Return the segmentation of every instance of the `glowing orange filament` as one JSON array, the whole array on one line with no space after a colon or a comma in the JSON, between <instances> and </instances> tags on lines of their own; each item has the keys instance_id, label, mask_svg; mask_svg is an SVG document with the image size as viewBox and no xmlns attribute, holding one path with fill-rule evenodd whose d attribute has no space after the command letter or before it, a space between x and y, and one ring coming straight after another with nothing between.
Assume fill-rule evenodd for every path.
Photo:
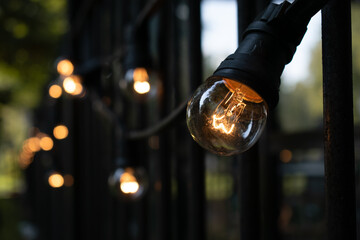
<instances>
[{"instance_id":1,"label":"glowing orange filament","mask_svg":"<svg viewBox=\"0 0 360 240\"><path fill-rule=\"evenodd\" d=\"M220 124L216 123L221 120L226 116L219 117L215 117L217 116L213 115L213 126L215 129L219 129L223 131L224 133L229 134L232 132L235 126L235 124L232 124L229 130L225 127L224 123L220 122Z\"/></svg>"}]
</instances>

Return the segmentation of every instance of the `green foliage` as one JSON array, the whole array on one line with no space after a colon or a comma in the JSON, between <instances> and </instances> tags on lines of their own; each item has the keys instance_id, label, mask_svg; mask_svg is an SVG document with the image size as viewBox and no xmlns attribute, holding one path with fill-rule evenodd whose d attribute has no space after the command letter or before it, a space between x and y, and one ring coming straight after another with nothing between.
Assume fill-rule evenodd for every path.
<instances>
[{"instance_id":1,"label":"green foliage","mask_svg":"<svg viewBox=\"0 0 360 240\"><path fill-rule=\"evenodd\" d=\"M2 47L0 51L0 93L11 92L10 98L6 102L24 107L34 107L39 102L41 90L45 82L49 80L49 75L53 69L52 63L54 60L60 40L60 36L66 31L66 23L64 15L65 0L34 0L30 1L24 0L13 0L9 1L0 1L0 43Z\"/></svg>"},{"instance_id":2,"label":"green foliage","mask_svg":"<svg viewBox=\"0 0 360 240\"><path fill-rule=\"evenodd\" d=\"M354 98L354 114L355 124L359 124L360 122L360 4L358 3L353 3L352 6L352 49L353 59L352 57L353 63L353 78L354 92L353 90Z\"/></svg>"},{"instance_id":3,"label":"green foliage","mask_svg":"<svg viewBox=\"0 0 360 240\"><path fill-rule=\"evenodd\" d=\"M56 57L62 36L67 29L67 24L65 16L66 0L12 0L10 1L0 1L0 92L0 197L4 196L12 191L16 191L20 188L19 181L19 169L17 165L18 153L23 141L27 136L28 129L31 124L29 116L32 109L37 106L41 98L43 88L50 79L53 71L53 62Z\"/></svg>"}]
</instances>

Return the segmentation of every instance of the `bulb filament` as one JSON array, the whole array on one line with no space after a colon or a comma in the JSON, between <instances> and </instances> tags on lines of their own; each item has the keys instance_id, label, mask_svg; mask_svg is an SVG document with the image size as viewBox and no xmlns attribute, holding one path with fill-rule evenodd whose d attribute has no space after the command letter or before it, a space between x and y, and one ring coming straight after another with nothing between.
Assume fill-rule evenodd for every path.
<instances>
[{"instance_id":1,"label":"bulb filament","mask_svg":"<svg viewBox=\"0 0 360 240\"><path fill-rule=\"evenodd\" d=\"M213 116L212 115L213 120L212 124L214 128L223 132L226 134L231 134L235 128L235 124L238 120L245 109L246 105L243 101L244 97L244 93L238 88L233 92L229 92L217 107Z\"/></svg>"},{"instance_id":2,"label":"bulb filament","mask_svg":"<svg viewBox=\"0 0 360 240\"><path fill-rule=\"evenodd\" d=\"M138 183L136 178L130 173L126 172L124 173L123 173L120 179L120 188L123 193L128 194L132 194L136 193L139 189L139 183Z\"/></svg>"}]
</instances>

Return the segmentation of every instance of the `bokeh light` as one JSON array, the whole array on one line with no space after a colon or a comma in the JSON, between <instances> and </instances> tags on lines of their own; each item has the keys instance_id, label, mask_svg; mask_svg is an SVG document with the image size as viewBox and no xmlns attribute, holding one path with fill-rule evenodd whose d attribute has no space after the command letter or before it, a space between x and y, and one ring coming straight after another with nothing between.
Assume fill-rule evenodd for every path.
<instances>
[{"instance_id":1,"label":"bokeh light","mask_svg":"<svg viewBox=\"0 0 360 240\"><path fill-rule=\"evenodd\" d=\"M50 151L53 147L54 144L52 139L50 137L46 136L42 137L41 138L39 144L42 150L46 151Z\"/></svg>"},{"instance_id":2,"label":"bokeh light","mask_svg":"<svg viewBox=\"0 0 360 240\"><path fill-rule=\"evenodd\" d=\"M63 82L63 87L65 91L66 92L72 95L78 95L82 93L83 91L83 86L82 86L80 78L77 76L68 76L70 77L66 77Z\"/></svg>"},{"instance_id":3,"label":"bokeh light","mask_svg":"<svg viewBox=\"0 0 360 240\"><path fill-rule=\"evenodd\" d=\"M55 138L61 140L61 139L65 139L68 135L68 128L64 125L60 125L56 126L53 130L53 134Z\"/></svg>"},{"instance_id":4,"label":"bokeh light","mask_svg":"<svg viewBox=\"0 0 360 240\"><path fill-rule=\"evenodd\" d=\"M49 95L53 98L57 99L58 98L62 95L62 89L59 85L55 84L54 84L50 86L49 91Z\"/></svg>"},{"instance_id":5,"label":"bokeh light","mask_svg":"<svg viewBox=\"0 0 360 240\"><path fill-rule=\"evenodd\" d=\"M57 70L59 74L64 76L68 76L72 74L74 70L74 67L72 63L68 59L64 59L60 61L59 61L57 65Z\"/></svg>"},{"instance_id":6,"label":"bokeh light","mask_svg":"<svg viewBox=\"0 0 360 240\"><path fill-rule=\"evenodd\" d=\"M142 94L148 93L150 90L150 86L149 82L134 82L134 89L137 93Z\"/></svg>"},{"instance_id":7,"label":"bokeh light","mask_svg":"<svg viewBox=\"0 0 360 240\"><path fill-rule=\"evenodd\" d=\"M121 175L120 180L120 188L123 193L128 194L132 194L136 193L139 189L139 184L137 181L137 180L133 174L129 172L125 172Z\"/></svg>"},{"instance_id":8,"label":"bokeh light","mask_svg":"<svg viewBox=\"0 0 360 240\"><path fill-rule=\"evenodd\" d=\"M59 188L63 186L64 184L64 179L62 175L58 173L53 173L49 176L48 181L49 185L53 188Z\"/></svg>"},{"instance_id":9,"label":"bokeh light","mask_svg":"<svg viewBox=\"0 0 360 240\"><path fill-rule=\"evenodd\" d=\"M40 151L41 147L40 146L40 139L36 137L32 137L30 138L25 141L26 147L32 151L32 152L36 152Z\"/></svg>"}]
</instances>

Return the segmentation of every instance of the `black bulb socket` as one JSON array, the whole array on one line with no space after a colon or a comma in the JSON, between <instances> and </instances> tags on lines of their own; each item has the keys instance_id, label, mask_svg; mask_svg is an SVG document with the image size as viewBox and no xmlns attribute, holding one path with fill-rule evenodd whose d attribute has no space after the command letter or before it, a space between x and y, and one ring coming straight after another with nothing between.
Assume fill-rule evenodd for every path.
<instances>
[{"instance_id":1,"label":"black bulb socket","mask_svg":"<svg viewBox=\"0 0 360 240\"><path fill-rule=\"evenodd\" d=\"M308 20L304 21L294 21L291 17L286 14L291 4L286 1L279 5L271 3L263 13L252 23L248 27L245 31L242 39L237 50L226 58L214 72L213 76L228 78L239 82L248 86L257 92L266 102L270 110L276 107L279 100L280 77L286 64L290 62L307 29Z\"/></svg>"}]
</instances>

